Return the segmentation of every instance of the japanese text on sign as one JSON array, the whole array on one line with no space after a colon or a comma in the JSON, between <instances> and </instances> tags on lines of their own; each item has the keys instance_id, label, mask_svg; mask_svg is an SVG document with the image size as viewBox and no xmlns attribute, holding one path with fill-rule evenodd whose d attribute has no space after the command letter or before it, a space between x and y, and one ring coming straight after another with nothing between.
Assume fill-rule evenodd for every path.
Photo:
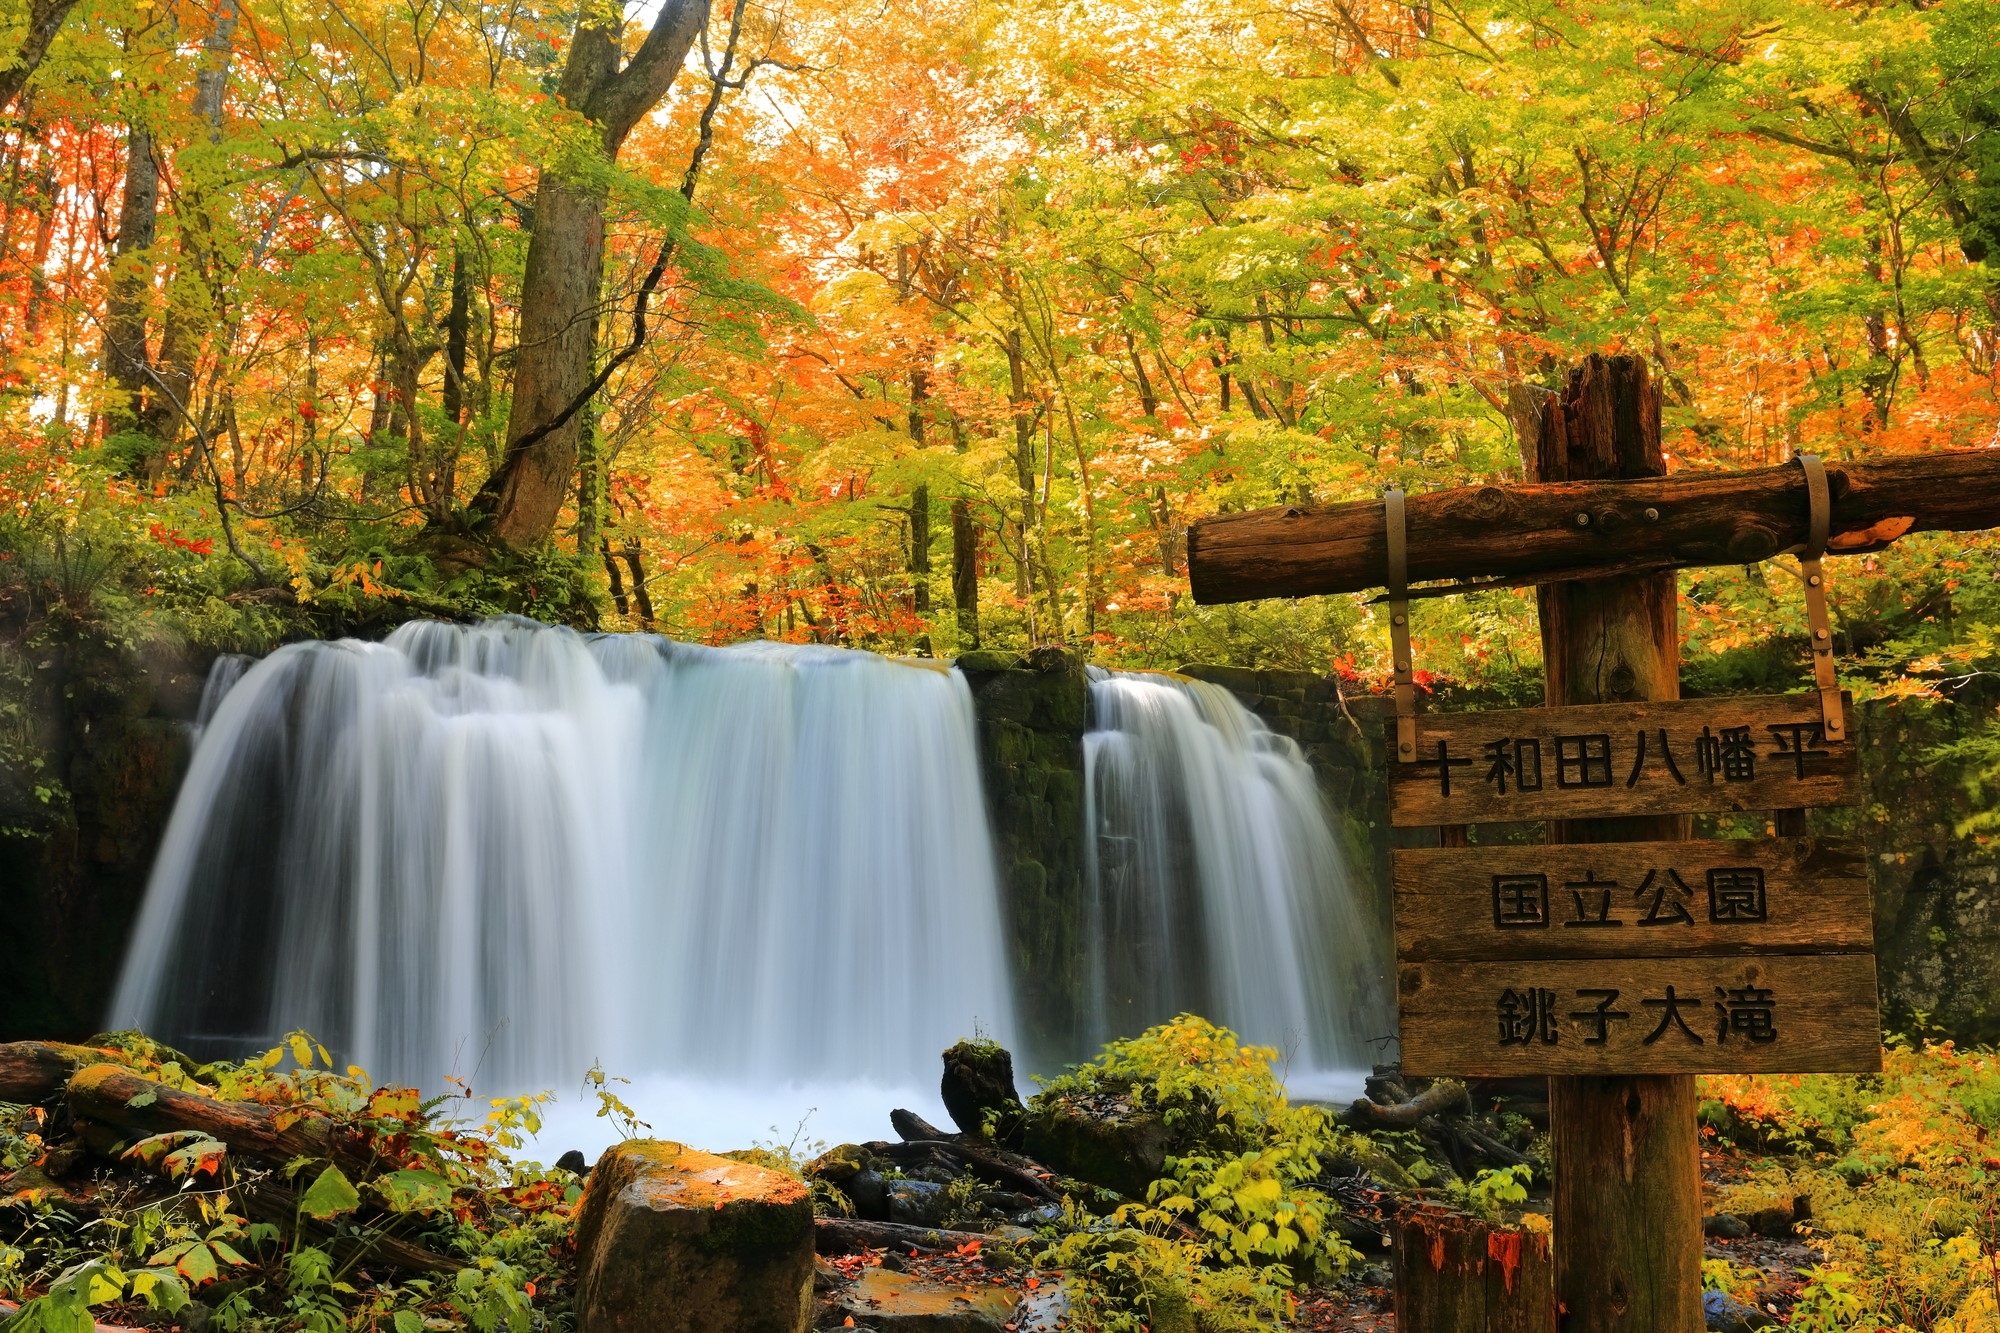
<instances>
[{"instance_id":1,"label":"japanese text on sign","mask_svg":"<svg viewBox=\"0 0 2000 1333\"><path fill-rule=\"evenodd\" d=\"M1420 716L1414 760L1392 765L1391 812L1397 826L1472 823L1617 814L1792 807L1852 803L1857 797L1857 764L1852 744L1830 739L1817 695L1712 699Z\"/></svg>"}]
</instances>

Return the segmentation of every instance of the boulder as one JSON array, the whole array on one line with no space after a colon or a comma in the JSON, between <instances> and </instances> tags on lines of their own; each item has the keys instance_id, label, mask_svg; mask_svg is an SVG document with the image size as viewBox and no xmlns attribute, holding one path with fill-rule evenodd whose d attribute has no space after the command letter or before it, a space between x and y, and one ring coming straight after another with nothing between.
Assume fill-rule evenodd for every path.
<instances>
[{"instance_id":1,"label":"boulder","mask_svg":"<svg viewBox=\"0 0 2000 1333\"><path fill-rule=\"evenodd\" d=\"M633 1140L610 1147L594 1166L578 1208L576 1243L578 1268L577 1307L580 1333L803 1333L810 1321L814 1248L811 1200L806 1185L781 1173L661 1141Z\"/></svg>"},{"instance_id":2,"label":"boulder","mask_svg":"<svg viewBox=\"0 0 2000 1333\"><path fill-rule=\"evenodd\" d=\"M933 1181L918 1179L903 1179L888 1183L886 1188L888 1220L897 1224L935 1227L944 1223L952 1208L947 1186Z\"/></svg>"},{"instance_id":3,"label":"boulder","mask_svg":"<svg viewBox=\"0 0 2000 1333\"><path fill-rule=\"evenodd\" d=\"M1014 1292L999 1286L955 1287L873 1267L832 1301L832 1324L839 1325L843 1317L852 1317L856 1326L866 1326L884 1333L1001 1333L1012 1320L1017 1302Z\"/></svg>"},{"instance_id":4,"label":"boulder","mask_svg":"<svg viewBox=\"0 0 2000 1333\"><path fill-rule=\"evenodd\" d=\"M990 1115L998 1141L1009 1142L1017 1131L1023 1106L1017 1090L1011 1052L993 1041L970 1040L959 1042L943 1053L942 1100L953 1122L964 1134L981 1135Z\"/></svg>"},{"instance_id":5,"label":"boulder","mask_svg":"<svg viewBox=\"0 0 2000 1333\"><path fill-rule=\"evenodd\" d=\"M1703 1303L1705 1328L1721 1333L1754 1333L1759 1330L1776 1326L1777 1321L1766 1313L1721 1292L1704 1292Z\"/></svg>"},{"instance_id":6,"label":"boulder","mask_svg":"<svg viewBox=\"0 0 2000 1333\"><path fill-rule=\"evenodd\" d=\"M1026 1154L1065 1175L1116 1191L1130 1198L1144 1199L1149 1185L1163 1174L1172 1138L1159 1116L1133 1107L1128 1101L1099 1095L1054 1097L1045 1094L1037 1100L1024 1125L1023 1141Z\"/></svg>"}]
</instances>

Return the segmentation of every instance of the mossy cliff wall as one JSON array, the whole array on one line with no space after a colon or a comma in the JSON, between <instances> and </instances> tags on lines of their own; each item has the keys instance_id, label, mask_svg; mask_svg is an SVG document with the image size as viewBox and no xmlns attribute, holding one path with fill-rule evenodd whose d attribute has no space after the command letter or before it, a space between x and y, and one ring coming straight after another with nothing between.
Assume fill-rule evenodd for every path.
<instances>
[{"instance_id":1,"label":"mossy cliff wall","mask_svg":"<svg viewBox=\"0 0 2000 1333\"><path fill-rule=\"evenodd\" d=\"M1824 812L1814 820L1829 832L1849 832L1863 838L1869 853L1885 1025L1900 1032L1940 1031L1963 1042L2000 1043L2000 842L1957 832L1957 827L1985 805L1978 767L1956 757L1938 759L1935 752L1990 723L2000 699L2000 683L1978 680L1952 700L1875 701L1861 706L1859 724L1866 804L1858 811Z\"/></svg>"},{"instance_id":2,"label":"mossy cliff wall","mask_svg":"<svg viewBox=\"0 0 2000 1333\"><path fill-rule=\"evenodd\" d=\"M198 708L206 663L179 648L118 643L53 616L33 628L9 624L0 651L8 655L5 704L10 728L0 780L0 1041L22 1038L82 1038L100 1030L127 940L189 753L189 728Z\"/></svg>"},{"instance_id":3,"label":"mossy cliff wall","mask_svg":"<svg viewBox=\"0 0 2000 1333\"><path fill-rule=\"evenodd\" d=\"M977 652L964 655L957 663L972 690L977 714L981 764L1005 904L1010 966L1017 981L1029 1063L1057 1063L1080 1056L1084 973L1083 736L1089 725L1088 685L1081 660L1059 649L1041 649L1024 656Z\"/></svg>"}]
</instances>

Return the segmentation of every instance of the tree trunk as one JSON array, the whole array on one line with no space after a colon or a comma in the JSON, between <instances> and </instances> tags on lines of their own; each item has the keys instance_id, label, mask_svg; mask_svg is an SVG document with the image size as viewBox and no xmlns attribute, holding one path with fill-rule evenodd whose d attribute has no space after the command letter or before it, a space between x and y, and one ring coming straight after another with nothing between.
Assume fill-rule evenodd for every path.
<instances>
[{"instance_id":1,"label":"tree trunk","mask_svg":"<svg viewBox=\"0 0 2000 1333\"><path fill-rule=\"evenodd\" d=\"M1702 1328L1699 1149L1694 1079L1687 1075L1552 1078L1551 1128L1555 1166L1556 1265L1563 1333L1693 1333ZM1545 585L1538 589L1547 706L1679 698L1676 584L1671 572ZM1539 422L1535 480L1548 482L1663 476L1658 393L1639 357L1592 357L1572 372L1566 392L1546 398ZM1674 815L1553 822L1552 842L1667 841L1687 836L1687 817Z\"/></svg>"},{"instance_id":2,"label":"tree trunk","mask_svg":"<svg viewBox=\"0 0 2000 1333\"><path fill-rule=\"evenodd\" d=\"M621 617L629 614L629 605L619 564L613 553L608 539L601 541L601 558L608 577L609 588L616 610Z\"/></svg>"},{"instance_id":3,"label":"tree trunk","mask_svg":"<svg viewBox=\"0 0 2000 1333\"><path fill-rule=\"evenodd\" d=\"M145 306L151 291L153 271L148 253L155 239L159 178L150 131L135 122L128 130L126 173L122 191L118 234L106 301L104 352L106 374L114 390L104 407L113 433L131 428L141 416L148 387L147 370L149 363Z\"/></svg>"},{"instance_id":4,"label":"tree trunk","mask_svg":"<svg viewBox=\"0 0 2000 1333\"><path fill-rule=\"evenodd\" d=\"M507 429L508 448L500 466L482 488L474 507L492 516L491 534L515 549L541 544L552 535L576 469L583 413L572 409L592 380L605 238L603 191L582 181L545 173L536 189L533 226L522 284L516 373ZM666 0L638 52L621 68L622 20L616 13L586 8L573 37L558 92L566 106L588 118L599 130L603 154L614 162L630 130L664 98L708 16L707 0ZM548 430L565 412L573 412L565 423Z\"/></svg>"},{"instance_id":5,"label":"tree trunk","mask_svg":"<svg viewBox=\"0 0 2000 1333\"><path fill-rule=\"evenodd\" d=\"M0 113L10 107L44 59L49 48L74 5L75 0L31 0L20 45L4 68L0 68Z\"/></svg>"},{"instance_id":6,"label":"tree trunk","mask_svg":"<svg viewBox=\"0 0 2000 1333\"><path fill-rule=\"evenodd\" d=\"M952 585L958 625L959 649L965 651L977 649L980 644L978 585L978 532L973 520L970 501L958 499L951 503L953 546Z\"/></svg>"},{"instance_id":7,"label":"tree trunk","mask_svg":"<svg viewBox=\"0 0 2000 1333\"><path fill-rule=\"evenodd\" d=\"M545 175L535 194L534 218L520 300L519 348L508 429L510 440L556 417L591 377L604 242L603 195ZM523 452L511 452L500 473L488 484L494 511L493 535L513 548L535 545L552 533L576 466L583 414L579 413Z\"/></svg>"},{"instance_id":8,"label":"tree trunk","mask_svg":"<svg viewBox=\"0 0 2000 1333\"><path fill-rule=\"evenodd\" d=\"M157 441L156 456L148 460L148 475L157 475L186 424L198 415L193 396L195 368L203 336L196 322L209 307L207 287L212 278L213 257L207 244L204 196L198 187L182 182L186 193L180 204L180 264L173 283L203 288L201 300L169 299L164 308L162 333L141 428ZM211 142L219 140L223 121L223 106L233 54L233 35L242 15L236 0L218 0L197 70L191 110L208 128Z\"/></svg>"}]
</instances>

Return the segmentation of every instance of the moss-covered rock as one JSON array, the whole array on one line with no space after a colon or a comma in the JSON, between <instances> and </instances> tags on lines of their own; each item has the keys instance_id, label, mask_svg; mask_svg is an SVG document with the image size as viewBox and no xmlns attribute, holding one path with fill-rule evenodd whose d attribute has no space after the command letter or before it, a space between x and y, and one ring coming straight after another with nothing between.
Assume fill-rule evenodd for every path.
<instances>
[{"instance_id":1,"label":"moss-covered rock","mask_svg":"<svg viewBox=\"0 0 2000 1333\"><path fill-rule=\"evenodd\" d=\"M980 1134L990 1126L997 1138L1006 1143L1017 1135L1023 1110L1015 1079L1013 1057L1007 1049L990 1040L961 1041L944 1052L940 1095L952 1120L963 1133Z\"/></svg>"},{"instance_id":2,"label":"moss-covered rock","mask_svg":"<svg viewBox=\"0 0 2000 1333\"><path fill-rule=\"evenodd\" d=\"M781 1173L663 1141L635 1140L611 1147L596 1164L578 1209L577 1238L578 1277L577 1306L580 1333L803 1333L811 1320L813 1211L806 1185Z\"/></svg>"},{"instance_id":3,"label":"moss-covered rock","mask_svg":"<svg viewBox=\"0 0 2000 1333\"><path fill-rule=\"evenodd\" d=\"M1162 1176L1173 1138L1158 1114L1134 1106L1130 1100L1099 1094L1067 1095L1047 1092L1033 1100L1024 1123L1022 1141L1029 1156L1066 1175L1131 1197L1143 1200L1150 1184Z\"/></svg>"}]
</instances>

